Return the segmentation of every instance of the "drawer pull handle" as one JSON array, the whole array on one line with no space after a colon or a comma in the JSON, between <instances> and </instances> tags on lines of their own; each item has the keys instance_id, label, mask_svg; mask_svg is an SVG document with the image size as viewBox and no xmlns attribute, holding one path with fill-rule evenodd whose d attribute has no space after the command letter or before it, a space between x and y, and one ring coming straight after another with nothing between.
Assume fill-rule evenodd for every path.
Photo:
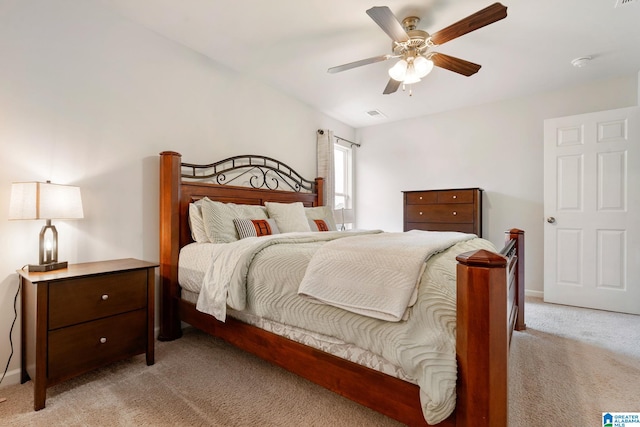
<instances>
[{"instance_id":1,"label":"drawer pull handle","mask_svg":"<svg viewBox=\"0 0 640 427\"><path fill-rule=\"evenodd\" d=\"M452 197L453 199L457 199L457 195L453 195Z\"/></svg>"},{"instance_id":2,"label":"drawer pull handle","mask_svg":"<svg viewBox=\"0 0 640 427\"><path fill-rule=\"evenodd\" d=\"M104 301L108 300L109 296L108 294L103 294L101 297L102 300Z\"/></svg>"},{"instance_id":3,"label":"drawer pull handle","mask_svg":"<svg viewBox=\"0 0 640 427\"><path fill-rule=\"evenodd\" d=\"M455 217L457 214L457 212L454 211L453 214Z\"/></svg>"},{"instance_id":4,"label":"drawer pull handle","mask_svg":"<svg viewBox=\"0 0 640 427\"><path fill-rule=\"evenodd\" d=\"M105 337L101 337L100 339L100 343L103 344L107 342L107 338Z\"/></svg>"},{"instance_id":5,"label":"drawer pull handle","mask_svg":"<svg viewBox=\"0 0 640 427\"><path fill-rule=\"evenodd\" d=\"M423 212L419 212L419 215L423 215Z\"/></svg>"},{"instance_id":6,"label":"drawer pull handle","mask_svg":"<svg viewBox=\"0 0 640 427\"><path fill-rule=\"evenodd\" d=\"M423 197L421 196L420 195L419 200L423 200Z\"/></svg>"}]
</instances>

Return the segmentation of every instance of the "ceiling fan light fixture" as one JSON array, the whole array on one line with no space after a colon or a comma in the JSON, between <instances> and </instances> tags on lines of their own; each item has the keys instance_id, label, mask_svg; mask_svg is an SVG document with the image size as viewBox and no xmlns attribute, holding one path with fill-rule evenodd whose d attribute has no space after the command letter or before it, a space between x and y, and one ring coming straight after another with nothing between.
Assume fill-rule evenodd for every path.
<instances>
[{"instance_id":1,"label":"ceiling fan light fixture","mask_svg":"<svg viewBox=\"0 0 640 427\"><path fill-rule=\"evenodd\" d=\"M394 66L389 69L388 73L391 78L395 80L400 82L404 81L407 74L408 66L408 62L403 59L399 60Z\"/></svg>"},{"instance_id":2,"label":"ceiling fan light fixture","mask_svg":"<svg viewBox=\"0 0 640 427\"><path fill-rule=\"evenodd\" d=\"M429 74L432 70L435 64L430 60L423 56L419 56L413 61L413 65L418 76L422 78Z\"/></svg>"},{"instance_id":3,"label":"ceiling fan light fixture","mask_svg":"<svg viewBox=\"0 0 640 427\"><path fill-rule=\"evenodd\" d=\"M417 71L415 65L413 58L408 58L408 61L406 73L404 79L401 83L410 85L421 81L421 77Z\"/></svg>"}]
</instances>

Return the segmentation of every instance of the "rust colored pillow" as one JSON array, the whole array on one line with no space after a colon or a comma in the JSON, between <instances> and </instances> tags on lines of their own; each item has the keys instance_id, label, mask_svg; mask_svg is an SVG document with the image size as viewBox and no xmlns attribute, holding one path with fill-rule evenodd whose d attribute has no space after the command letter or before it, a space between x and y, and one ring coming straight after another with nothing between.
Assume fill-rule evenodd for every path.
<instances>
[{"instance_id":1,"label":"rust colored pillow","mask_svg":"<svg viewBox=\"0 0 640 427\"><path fill-rule=\"evenodd\" d=\"M279 234L280 232L274 220L272 219L239 219L235 218L234 222L239 238L241 239L249 237L258 237L275 234Z\"/></svg>"},{"instance_id":2,"label":"rust colored pillow","mask_svg":"<svg viewBox=\"0 0 640 427\"><path fill-rule=\"evenodd\" d=\"M313 220L309 220L311 231L317 231L321 232L326 231L330 231L329 225L323 220L321 219L317 219Z\"/></svg>"}]
</instances>

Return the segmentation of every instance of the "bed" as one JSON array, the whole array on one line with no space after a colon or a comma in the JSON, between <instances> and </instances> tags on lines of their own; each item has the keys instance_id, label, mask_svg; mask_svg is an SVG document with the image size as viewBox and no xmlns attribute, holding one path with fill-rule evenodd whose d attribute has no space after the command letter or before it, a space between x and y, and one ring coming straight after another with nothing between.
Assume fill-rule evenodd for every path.
<instances>
[{"instance_id":1,"label":"bed","mask_svg":"<svg viewBox=\"0 0 640 427\"><path fill-rule=\"evenodd\" d=\"M189 221L189 210L192 203L205 198L219 202L263 206L265 202L286 204L300 202L306 207L322 206L323 182L321 178L306 180L286 165L272 158L257 156L239 156L206 165L183 163L180 153L165 151L160 154L160 326L159 340L174 340L181 336L182 321L187 323L357 402L411 426L427 426L420 400L420 388L415 383L380 369L374 369L303 343L251 322L241 316L229 317L223 322L196 309L196 302L185 295L179 282L179 258L182 249L194 242ZM506 232L505 245L499 252L480 249L456 255L455 278L455 361L457 365L457 380L454 412L436 425L445 426L507 426L508 362L512 330L524 330L524 231L513 229Z\"/></svg>"}]
</instances>

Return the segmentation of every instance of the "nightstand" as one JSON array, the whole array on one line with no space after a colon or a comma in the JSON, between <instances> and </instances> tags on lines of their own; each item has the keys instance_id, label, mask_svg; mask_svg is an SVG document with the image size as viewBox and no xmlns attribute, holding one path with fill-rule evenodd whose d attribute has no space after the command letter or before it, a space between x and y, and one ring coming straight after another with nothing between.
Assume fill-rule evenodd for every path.
<instances>
[{"instance_id":1,"label":"nightstand","mask_svg":"<svg viewBox=\"0 0 640 427\"><path fill-rule=\"evenodd\" d=\"M154 364L154 290L155 268L158 264L132 259L121 259L108 261L73 264L64 269L47 272L32 272L18 270L22 296L22 339L21 382L34 380L34 410L45 408L46 389L63 381L118 360L145 353L147 366Z\"/></svg>"}]
</instances>

